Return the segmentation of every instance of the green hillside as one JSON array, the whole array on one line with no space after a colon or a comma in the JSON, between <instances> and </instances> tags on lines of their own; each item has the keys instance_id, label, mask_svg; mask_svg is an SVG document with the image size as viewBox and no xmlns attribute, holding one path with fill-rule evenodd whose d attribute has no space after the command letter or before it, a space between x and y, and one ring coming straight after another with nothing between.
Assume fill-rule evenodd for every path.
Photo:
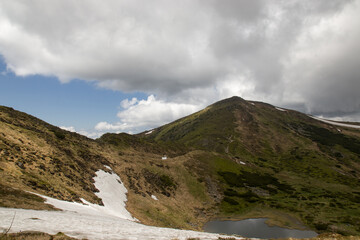
<instances>
[{"instance_id":1,"label":"green hillside","mask_svg":"<svg viewBox=\"0 0 360 240\"><path fill-rule=\"evenodd\" d=\"M360 131L348 128L337 127L317 121L308 116L295 111L279 109L267 104L256 102L248 102L236 96L216 103L199 112L154 130L151 134L140 134L141 137L149 138L161 143L166 142L178 143L187 146L191 149L202 149L204 153L197 155L196 159L188 162L188 169L196 171L199 177L208 176L218 181L218 187L221 197L218 207L220 216L233 218L238 217L259 216L268 215L284 225L296 222L289 220L293 217L299 219L306 225L318 231L333 231L345 234L359 234L360 228L360 137ZM280 216L290 215L289 219Z\"/></svg>"}]
</instances>

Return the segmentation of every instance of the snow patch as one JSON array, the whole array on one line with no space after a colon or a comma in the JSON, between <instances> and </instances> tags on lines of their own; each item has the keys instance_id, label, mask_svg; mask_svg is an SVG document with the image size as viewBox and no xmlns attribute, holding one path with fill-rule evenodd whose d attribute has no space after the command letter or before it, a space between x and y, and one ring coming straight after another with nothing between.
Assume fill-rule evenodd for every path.
<instances>
[{"instance_id":1,"label":"snow patch","mask_svg":"<svg viewBox=\"0 0 360 240\"><path fill-rule=\"evenodd\" d=\"M274 108L280 111L284 111L283 112L287 111L287 110L277 107Z\"/></svg>"},{"instance_id":2,"label":"snow patch","mask_svg":"<svg viewBox=\"0 0 360 240\"><path fill-rule=\"evenodd\" d=\"M158 199L155 195L151 195L151 198L157 201L158 201Z\"/></svg>"},{"instance_id":3,"label":"snow patch","mask_svg":"<svg viewBox=\"0 0 360 240\"><path fill-rule=\"evenodd\" d=\"M99 216L111 216L129 220L136 221L126 209L125 207L125 203L127 200L126 194L127 190L121 181L119 176L114 173L108 173L102 170L98 170L94 179L95 183L94 184L99 191L98 193L95 193L98 197L102 199L104 206L93 204L89 202L84 199L81 199L84 204L73 202L69 202L56 199L38 194L36 194L46 199L46 203L48 203L59 209L66 211L72 212L76 212L80 214L87 214ZM108 169L112 170L111 168Z\"/></svg>"},{"instance_id":4,"label":"snow patch","mask_svg":"<svg viewBox=\"0 0 360 240\"><path fill-rule=\"evenodd\" d=\"M112 174L104 172L103 170L96 171L97 176L93 178L95 182L94 185L99 191L98 193L94 193L100 198L101 198L104 205L103 211L107 214L117 216L124 219L135 220L131 215L125 208L127 199L127 190L117 174L113 173Z\"/></svg>"},{"instance_id":5,"label":"snow patch","mask_svg":"<svg viewBox=\"0 0 360 240\"><path fill-rule=\"evenodd\" d=\"M147 135L151 134L154 130L151 130L147 132L144 134Z\"/></svg>"},{"instance_id":6,"label":"snow patch","mask_svg":"<svg viewBox=\"0 0 360 240\"><path fill-rule=\"evenodd\" d=\"M337 126L346 127L358 129L360 129L360 125L356 125L341 123L328 120L312 116L309 117L313 117L312 118L326 123Z\"/></svg>"}]
</instances>

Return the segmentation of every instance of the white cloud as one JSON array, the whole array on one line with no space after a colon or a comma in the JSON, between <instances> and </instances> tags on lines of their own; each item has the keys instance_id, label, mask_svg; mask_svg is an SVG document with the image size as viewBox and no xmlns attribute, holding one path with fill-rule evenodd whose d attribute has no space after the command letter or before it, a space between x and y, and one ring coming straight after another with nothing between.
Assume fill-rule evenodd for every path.
<instances>
[{"instance_id":1,"label":"white cloud","mask_svg":"<svg viewBox=\"0 0 360 240\"><path fill-rule=\"evenodd\" d=\"M157 127L170 122L174 120L192 113L200 109L202 106L193 105L189 104L184 104L172 102L165 102L161 100L157 100L155 96L151 95L145 100L137 100L132 99L133 104L127 106L127 108L119 112L118 111L119 122L113 124L106 122L99 122L95 127L96 130L101 131L122 132L135 133L143 131L149 129Z\"/></svg>"},{"instance_id":2,"label":"white cloud","mask_svg":"<svg viewBox=\"0 0 360 240\"><path fill-rule=\"evenodd\" d=\"M157 0L147 4L142 1L121 1L105 0L100 3L96 1L83 1L55 0L50 3L43 0L35 0L30 4L26 2L13 0L0 2L0 25L2 29L0 37L0 50L12 70L19 75L37 74L50 75L55 75L65 82L75 78L101 81L101 85L123 90L167 89L175 83L181 88L189 84L203 85L207 80L211 80L218 70L218 64L207 49L206 32L211 23L210 15L206 12L202 13L197 11L202 6L191 0L179 2ZM172 84L164 84L165 80Z\"/></svg>"},{"instance_id":3,"label":"white cloud","mask_svg":"<svg viewBox=\"0 0 360 240\"><path fill-rule=\"evenodd\" d=\"M100 137L105 133L107 132L101 131L91 131L81 130L77 132L77 133L85 136L89 138L95 139Z\"/></svg>"},{"instance_id":4,"label":"white cloud","mask_svg":"<svg viewBox=\"0 0 360 240\"><path fill-rule=\"evenodd\" d=\"M75 129L75 127L71 126L68 127L64 126L60 126L61 129L72 132L76 132Z\"/></svg>"},{"instance_id":5,"label":"white cloud","mask_svg":"<svg viewBox=\"0 0 360 240\"><path fill-rule=\"evenodd\" d=\"M123 130L125 126L123 125L125 124L112 124L105 122L99 122L95 127L96 130L103 131L103 130L110 131Z\"/></svg>"},{"instance_id":6,"label":"white cloud","mask_svg":"<svg viewBox=\"0 0 360 240\"><path fill-rule=\"evenodd\" d=\"M101 129L96 129L96 128L93 130L83 130L83 129L78 131L74 128L76 127L71 126L65 127L67 126L62 126L58 127L66 131L75 132L84 136L94 139L98 138L105 133L111 131L115 129L105 129L107 128ZM103 131L103 130L107 130L108 131ZM103 124L105 123L100 123Z\"/></svg>"},{"instance_id":7,"label":"white cloud","mask_svg":"<svg viewBox=\"0 0 360 240\"><path fill-rule=\"evenodd\" d=\"M121 101L120 105L121 107L126 109L130 107L131 106L135 105L138 101L137 98L132 98L131 100L127 99L126 99L122 101Z\"/></svg>"}]
</instances>

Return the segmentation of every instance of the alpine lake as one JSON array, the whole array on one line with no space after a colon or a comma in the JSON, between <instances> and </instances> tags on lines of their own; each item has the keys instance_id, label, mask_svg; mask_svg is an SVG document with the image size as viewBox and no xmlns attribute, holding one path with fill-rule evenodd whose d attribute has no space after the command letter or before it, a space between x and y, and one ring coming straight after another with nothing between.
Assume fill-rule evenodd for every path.
<instances>
[{"instance_id":1,"label":"alpine lake","mask_svg":"<svg viewBox=\"0 0 360 240\"><path fill-rule=\"evenodd\" d=\"M248 238L259 238L263 239L274 238L308 238L315 237L318 235L316 232L308 230L303 230L289 229L276 226L268 226L266 223L267 218L252 218L239 221L221 220L217 220L211 221L205 224L204 229L206 232L217 233L221 233L225 234L234 235L233 234Z\"/></svg>"}]
</instances>

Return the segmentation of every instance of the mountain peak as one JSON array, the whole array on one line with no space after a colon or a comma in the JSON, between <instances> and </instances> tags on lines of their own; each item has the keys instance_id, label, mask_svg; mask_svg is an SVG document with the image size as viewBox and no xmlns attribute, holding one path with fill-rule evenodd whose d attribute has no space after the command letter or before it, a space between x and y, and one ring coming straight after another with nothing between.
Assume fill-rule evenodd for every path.
<instances>
[{"instance_id":1,"label":"mountain peak","mask_svg":"<svg viewBox=\"0 0 360 240\"><path fill-rule=\"evenodd\" d=\"M219 101L213 104L214 105L230 104L234 104L245 103L248 102L242 98L238 96L232 96L234 97L227 98Z\"/></svg>"}]
</instances>

